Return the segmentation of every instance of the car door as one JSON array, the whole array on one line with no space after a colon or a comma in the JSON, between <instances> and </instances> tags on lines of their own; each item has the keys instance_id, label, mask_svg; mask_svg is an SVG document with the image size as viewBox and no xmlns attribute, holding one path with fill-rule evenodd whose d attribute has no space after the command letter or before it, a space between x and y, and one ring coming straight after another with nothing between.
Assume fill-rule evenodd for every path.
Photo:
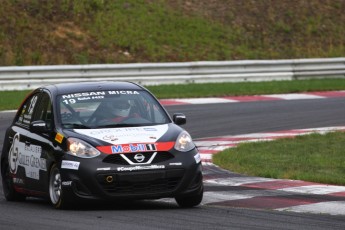
<instances>
[{"instance_id":1,"label":"car door","mask_svg":"<svg viewBox=\"0 0 345 230\"><path fill-rule=\"evenodd\" d=\"M29 127L26 137L26 146L27 155L30 155L30 165L31 169L32 177L31 189L41 192L47 192L49 176L49 167L55 159L54 152L56 147L53 142L54 118L52 108L52 104L50 96L47 92L41 92L38 97L38 105L34 109L34 110L30 124L34 123L32 122L43 121L46 125L46 131L39 132L33 131Z\"/></svg>"},{"instance_id":2,"label":"car door","mask_svg":"<svg viewBox=\"0 0 345 230\"><path fill-rule=\"evenodd\" d=\"M29 127L35 107L37 103L39 93L34 93L25 100L22 105L19 109L12 125L7 132L8 134L8 142L10 146L8 153L8 159L10 171L12 175L13 179L13 183L17 189L25 190L30 183L30 178L32 178L30 168L30 156L26 154L26 144Z\"/></svg>"},{"instance_id":3,"label":"car door","mask_svg":"<svg viewBox=\"0 0 345 230\"><path fill-rule=\"evenodd\" d=\"M26 193L34 195L41 195L46 191L48 180L48 174L47 161L48 157L53 151L53 147L51 141L50 132L38 133L34 133L30 131L30 125L35 121L42 120L47 122L47 128L52 129L53 123L52 116L51 101L49 95L43 91L32 95L24 102L18 113L13 126L10 131L10 139L13 139L9 155L10 169L11 173L14 174L14 182L17 187L21 187Z\"/></svg>"}]
</instances>

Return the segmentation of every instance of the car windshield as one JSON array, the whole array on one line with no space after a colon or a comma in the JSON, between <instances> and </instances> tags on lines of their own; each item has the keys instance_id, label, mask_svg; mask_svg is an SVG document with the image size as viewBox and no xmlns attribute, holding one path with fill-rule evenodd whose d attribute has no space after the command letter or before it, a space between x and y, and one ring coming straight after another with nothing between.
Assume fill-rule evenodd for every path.
<instances>
[{"instance_id":1,"label":"car windshield","mask_svg":"<svg viewBox=\"0 0 345 230\"><path fill-rule=\"evenodd\" d=\"M64 128L78 129L93 128L116 127L124 127L154 125L168 123L170 120L167 114L157 101L146 91L132 90L115 90L113 91L105 91L83 92L73 93L61 95L58 96L60 121Z\"/></svg>"}]
</instances>

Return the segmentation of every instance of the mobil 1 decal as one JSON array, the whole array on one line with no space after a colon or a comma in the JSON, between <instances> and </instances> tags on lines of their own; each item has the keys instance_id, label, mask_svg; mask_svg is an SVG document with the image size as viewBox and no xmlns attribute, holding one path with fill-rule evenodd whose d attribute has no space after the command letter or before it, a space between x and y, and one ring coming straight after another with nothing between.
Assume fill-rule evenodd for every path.
<instances>
[{"instance_id":1,"label":"mobil 1 decal","mask_svg":"<svg viewBox=\"0 0 345 230\"><path fill-rule=\"evenodd\" d=\"M99 129L75 129L74 131L84 135L104 141L113 144L120 145L118 144L141 143L151 143L156 141L162 137L166 133L168 129L168 124L153 126L135 127L119 128Z\"/></svg>"},{"instance_id":2,"label":"mobil 1 decal","mask_svg":"<svg viewBox=\"0 0 345 230\"><path fill-rule=\"evenodd\" d=\"M124 145L117 145L111 146L111 149L112 153L121 153L138 152L143 152L152 151L156 151L157 149L155 144L128 144Z\"/></svg>"},{"instance_id":3,"label":"mobil 1 decal","mask_svg":"<svg viewBox=\"0 0 345 230\"><path fill-rule=\"evenodd\" d=\"M42 151L42 147L37 145L27 145L23 142L20 142L20 135L18 132L14 137L12 145L10 149L8 159L11 173L16 175L19 166L23 167L25 170L26 177L34 179L39 180L39 170L47 171L46 164L46 159L42 158L41 155Z\"/></svg>"},{"instance_id":4,"label":"mobil 1 decal","mask_svg":"<svg viewBox=\"0 0 345 230\"><path fill-rule=\"evenodd\" d=\"M124 144L105 146L97 146L97 149L102 152L106 154L114 154L129 153L142 152L163 151L167 151L174 147L175 142L156 142L154 143L138 143Z\"/></svg>"}]
</instances>

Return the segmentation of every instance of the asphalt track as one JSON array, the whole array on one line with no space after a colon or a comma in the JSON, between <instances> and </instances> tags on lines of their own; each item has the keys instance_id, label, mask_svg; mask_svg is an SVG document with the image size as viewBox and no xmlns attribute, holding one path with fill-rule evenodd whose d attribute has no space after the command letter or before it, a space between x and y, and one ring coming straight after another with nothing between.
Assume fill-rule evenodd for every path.
<instances>
[{"instance_id":1,"label":"asphalt track","mask_svg":"<svg viewBox=\"0 0 345 230\"><path fill-rule=\"evenodd\" d=\"M270 208L264 209L255 206L251 208L246 207L223 205L208 202L213 197L208 194L220 192L235 195L259 193L263 191L256 188L231 185L223 185L207 183L204 205L191 209L179 209L175 203L168 199L156 201L145 201L121 204L112 204L90 205L73 210L62 211L53 209L46 200L30 199L23 203L13 203L4 201L1 186L0 199L0 229L345 229L345 215L337 215L313 214L270 210ZM195 139L217 136L231 135L308 128L345 125L345 98L327 98L322 99L283 101L262 101L239 103L167 106L168 113L181 112L186 113L188 122L184 127L190 132ZM208 180L215 175L222 178L245 178L244 176L222 170L213 166L205 166L205 176ZM2 131L0 135L1 147L5 128L10 122L13 114L0 113L0 126ZM317 194L307 198L318 199ZM279 194L283 197L289 194ZM298 195L294 195L298 200Z\"/></svg>"},{"instance_id":2,"label":"asphalt track","mask_svg":"<svg viewBox=\"0 0 345 230\"><path fill-rule=\"evenodd\" d=\"M304 99L300 100L270 101L259 101L239 103L204 104L167 106L169 113L182 112L187 116L187 124L183 127L188 130L194 139L209 137L228 135L232 135L284 130L334 126L340 125L345 125L345 97L343 98Z\"/></svg>"}]
</instances>

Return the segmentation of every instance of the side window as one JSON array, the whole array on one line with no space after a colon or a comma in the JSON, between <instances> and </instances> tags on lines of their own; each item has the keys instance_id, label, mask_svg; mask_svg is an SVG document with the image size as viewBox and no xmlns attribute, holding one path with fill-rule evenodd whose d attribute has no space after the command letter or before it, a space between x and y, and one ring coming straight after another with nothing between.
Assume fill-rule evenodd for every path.
<instances>
[{"instance_id":1,"label":"side window","mask_svg":"<svg viewBox=\"0 0 345 230\"><path fill-rule=\"evenodd\" d=\"M52 127L52 118L51 101L49 95L45 93L42 93L40 96L39 106L38 104L37 107L33 116L32 121L42 120L46 122L48 130L49 129Z\"/></svg>"},{"instance_id":2,"label":"side window","mask_svg":"<svg viewBox=\"0 0 345 230\"><path fill-rule=\"evenodd\" d=\"M35 106L36 107L38 99L38 94L34 94L29 98L27 100L23 105L21 108L20 115L18 116L17 123L23 125L29 126L30 122L31 123L34 110Z\"/></svg>"}]
</instances>

